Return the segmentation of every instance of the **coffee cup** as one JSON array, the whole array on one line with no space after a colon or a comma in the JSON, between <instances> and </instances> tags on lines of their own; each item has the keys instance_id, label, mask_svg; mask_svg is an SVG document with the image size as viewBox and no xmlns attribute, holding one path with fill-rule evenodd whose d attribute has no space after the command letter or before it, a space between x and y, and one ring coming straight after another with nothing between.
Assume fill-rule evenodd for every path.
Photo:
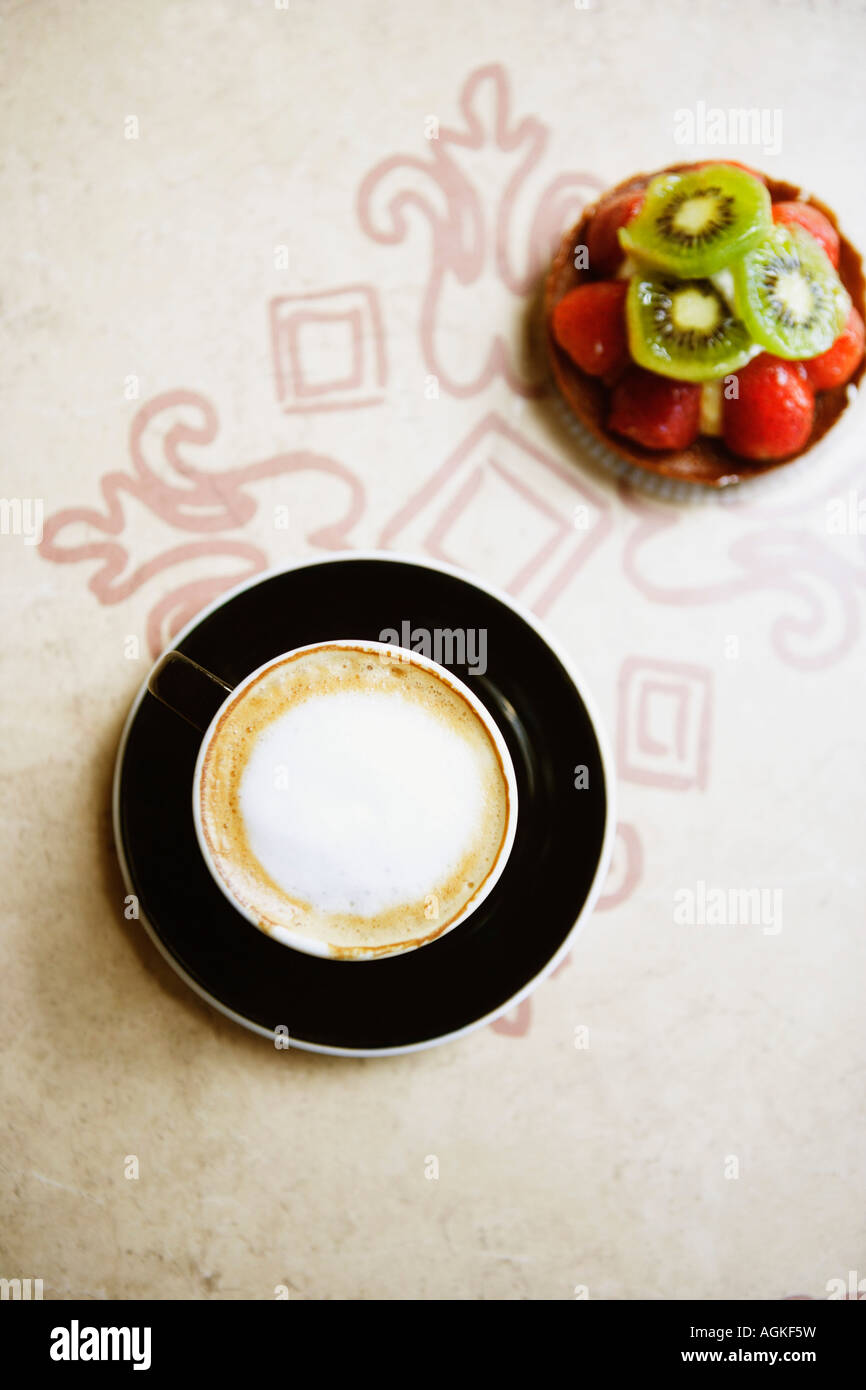
<instances>
[{"instance_id":1,"label":"coffee cup","mask_svg":"<svg viewBox=\"0 0 866 1390\"><path fill-rule=\"evenodd\" d=\"M177 650L160 660L147 685L152 694L203 732L192 783L193 818L199 849L216 884L239 913L278 942L308 954L344 961L366 961L404 953L436 941L464 921L490 893L503 872L514 841L517 818L517 784L510 754L495 720L464 682L427 656L367 639L331 639L294 649L264 663L233 688Z\"/></svg>"}]
</instances>

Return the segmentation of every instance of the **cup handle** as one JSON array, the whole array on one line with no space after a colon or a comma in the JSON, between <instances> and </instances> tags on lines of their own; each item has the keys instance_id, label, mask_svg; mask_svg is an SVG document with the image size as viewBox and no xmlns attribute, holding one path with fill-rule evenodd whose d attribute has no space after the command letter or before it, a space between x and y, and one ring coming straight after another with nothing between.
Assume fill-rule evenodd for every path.
<instances>
[{"instance_id":1,"label":"cup handle","mask_svg":"<svg viewBox=\"0 0 866 1390\"><path fill-rule=\"evenodd\" d=\"M148 681L147 690L159 701L202 733L207 729L213 717L233 687L180 652L173 650L165 654L154 668Z\"/></svg>"}]
</instances>

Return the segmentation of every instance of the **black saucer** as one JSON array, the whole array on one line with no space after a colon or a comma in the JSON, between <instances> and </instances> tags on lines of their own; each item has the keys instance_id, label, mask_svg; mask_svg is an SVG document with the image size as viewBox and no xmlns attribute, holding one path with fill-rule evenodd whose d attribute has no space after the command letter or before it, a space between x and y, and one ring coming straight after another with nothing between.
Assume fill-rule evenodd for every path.
<instances>
[{"instance_id":1,"label":"black saucer","mask_svg":"<svg viewBox=\"0 0 866 1390\"><path fill-rule=\"evenodd\" d=\"M143 689L131 711L119 750L115 784L115 834L128 891L137 895L142 922L177 972L211 1003L246 1026L267 1034L284 1024L294 1046L318 1051L375 1054L426 1047L491 1020L521 999L561 958L575 925L600 890L612 840L611 786L599 735L570 673L526 612L456 570L381 554L344 554L263 576L221 599L183 632L174 646L233 686L277 654L315 641L348 637L378 639L383 629L400 629L405 619L421 630L487 629L487 671L482 677L455 663L451 668L494 713L510 749L518 780L519 808L516 842L501 880L475 913L441 940L401 956L365 962L334 962L299 953L270 939L237 913L216 886L199 852L193 824L190 787L201 735ZM581 763L589 769L589 787L576 790L574 769Z\"/></svg>"}]
</instances>

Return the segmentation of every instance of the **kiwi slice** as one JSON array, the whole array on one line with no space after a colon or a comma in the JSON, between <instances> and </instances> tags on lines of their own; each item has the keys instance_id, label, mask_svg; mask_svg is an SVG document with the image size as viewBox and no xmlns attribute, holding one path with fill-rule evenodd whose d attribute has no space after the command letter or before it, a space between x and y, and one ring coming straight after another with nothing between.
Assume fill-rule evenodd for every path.
<instances>
[{"instance_id":1,"label":"kiwi slice","mask_svg":"<svg viewBox=\"0 0 866 1390\"><path fill-rule=\"evenodd\" d=\"M626 319L630 354L639 365L657 373L684 381L702 382L734 372L752 356L752 342L747 328L733 313L719 290L707 279L680 280L672 276L643 274L631 279L626 297Z\"/></svg>"},{"instance_id":2,"label":"kiwi slice","mask_svg":"<svg viewBox=\"0 0 866 1390\"><path fill-rule=\"evenodd\" d=\"M762 242L745 254L732 268L736 308L757 343L777 356L787 359L807 359L825 352L842 332L850 310L850 299L823 248L812 236L796 227L776 225Z\"/></svg>"},{"instance_id":3,"label":"kiwi slice","mask_svg":"<svg viewBox=\"0 0 866 1390\"><path fill-rule=\"evenodd\" d=\"M648 185L645 201L639 215L619 231L619 239L625 251L663 270L685 277L711 276L762 240L772 226L770 194L764 184L746 171L721 163L685 173L668 173L657 176Z\"/></svg>"}]
</instances>

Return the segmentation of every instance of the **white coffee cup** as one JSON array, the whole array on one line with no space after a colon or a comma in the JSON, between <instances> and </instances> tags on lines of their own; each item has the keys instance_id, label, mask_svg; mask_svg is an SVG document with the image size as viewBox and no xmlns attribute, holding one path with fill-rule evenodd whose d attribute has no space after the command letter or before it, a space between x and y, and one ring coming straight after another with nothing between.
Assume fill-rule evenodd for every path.
<instances>
[{"instance_id":1,"label":"white coffee cup","mask_svg":"<svg viewBox=\"0 0 866 1390\"><path fill-rule=\"evenodd\" d=\"M495 720L469 688L450 671L418 653L366 639L331 639L291 650L261 665L233 689L177 651L165 655L148 682L152 694L204 731L192 781L193 817L199 849L215 882L240 914L280 943L309 954L341 960L370 960L403 953L438 939L462 923L487 898L503 872L514 841L517 819L517 786L511 757ZM208 723L201 713L201 695L212 704L215 690L224 696Z\"/></svg>"}]
</instances>

